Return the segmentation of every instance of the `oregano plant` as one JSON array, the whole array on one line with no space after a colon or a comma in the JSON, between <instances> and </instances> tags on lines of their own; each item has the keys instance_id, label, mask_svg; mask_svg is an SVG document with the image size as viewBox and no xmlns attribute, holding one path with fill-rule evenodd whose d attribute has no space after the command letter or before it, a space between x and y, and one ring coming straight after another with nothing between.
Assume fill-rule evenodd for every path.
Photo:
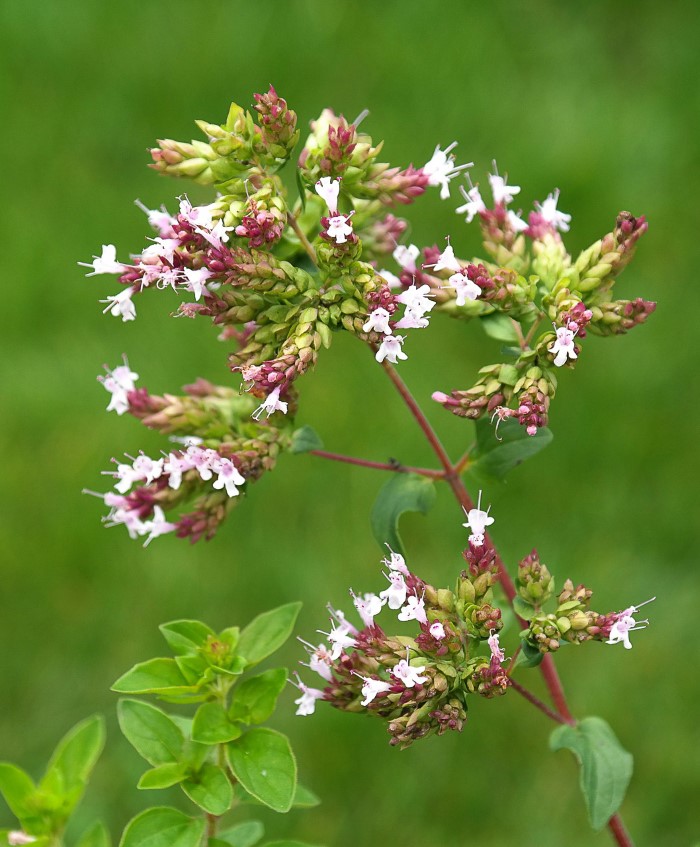
<instances>
[{"instance_id":1,"label":"oregano plant","mask_svg":"<svg viewBox=\"0 0 700 847\"><path fill-rule=\"evenodd\" d=\"M365 113L351 122L327 109L315 120L299 154L297 116L271 86L249 111L233 103L223 124L196 121L204 140L161 140L151 153L155 171L212 187L211 203L195 206L183 191L173 210L142 207L154 232L145 247L127 260L109 243L87 264L89 275L115 275L120 289L104 298L105 312L130 323L142 296L166 297L165 310L179 317L211 320L226 349L232 379L222 386L201 378L178 393L147 391L128 359L100 376L113 412L132 415L169 439L160 456L137 455L113 462L114 490L97 494L107 507L106 525L123 527L146 546L163 534L196 541L212 538L242 496L288 452L391 473L371 510L370 525L383 551L384 583L379 591L352 594L356 620L331 607L331 625L304 642L316 685L296 677L298 714L310 715L319 702L385 720L391 743L402 749L427 736L464 729L472 699L516 694L557 724L550 747L570 750L580 763L581 787L593 828L607 827L619 846L633 843L619 815L633 762L602 718L573 716L554 662L563 649L597 642L631 648L630 634L649 623L640 617L645 598L620 598L620 610L595 610L590 589L578 581L583 563L569 563L577 582L544 564L534 549L514 567L503 561L487 530L501 515L495 502L496 482L551 443L550 410L559 382L583 362L591 335L611 339L645 322L656 306L642 298L618 299L616 285L648 227L644 217L621 211L606 234L576 256L565 246L572 216L560 210L560 191L553 191L526 215L519 206L522 190L493 164L489 172L455 160L455 144L437 146L427 164L400 168L380 161L382 148L364 131ZM194 622L178 622L162 629L176 656L136 666L115 684L122 694L148 694L180 702L201 702L190 726L141 701L127 699L119 706L122 729L153 767L141 779L142 788L178 783L208 819L185 823L177 810L149 810L128 826L123 842L131 847L182 825L186 844L222 841L211 825L239 789L282 812L294 801L289 778L283 797L263 787L270 778L264 757L285 757L275 732L252 724L282 685L282 674L235 680L266 649L264 636L213 632ZM357 367L382 368L435 457L436 467L342 455L324 448L334 433L294 426L305 380L338 332L357 338ZM499 361L486 361L458 387L436 385L432 400L464 422L466 451L452 458L399 372L410 353L413 335L452 317L502 343ZM416 567L398 532L402 514L431 510L437 484L450 487L467 534L452 586L436 589L426 566ZM438 245L418 245L407 239L408 223L397 211L434 189L445 202L460 194L455 212L482 231L483 254L465 257L456 228ZM529 673L541 674L551 702L543 702L526 684ZM162 725L164 735L144 747L143 723Z\"/></svg>"}]
</instances>

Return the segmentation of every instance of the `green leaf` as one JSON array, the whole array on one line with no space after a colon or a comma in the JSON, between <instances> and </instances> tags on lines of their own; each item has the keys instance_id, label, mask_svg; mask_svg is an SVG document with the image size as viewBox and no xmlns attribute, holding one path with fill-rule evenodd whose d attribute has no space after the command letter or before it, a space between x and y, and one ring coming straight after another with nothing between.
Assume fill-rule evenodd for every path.
<instances>
[{"instance_id":1,"label":"green leaf","mask_svg":"<svg viewBox=\"0 0 700 847\"><path fill-rule=\"evenodd\" d=\"M312 791L308 788L298 783L297 784L292 806L294 808L312 808L318 806L322 800Z\"/></svg>"},{"instance_id":2,"label":"green leaf","mask_svg":"<svg viewBox=\"0 0 700 847\"><path fill-rule=\"evenodd\" d=\"M292 804L292 808L312 808L320 804L320 800L314 792L304 786L297 783ZM234 799L238 804L249 805L263 805L260 800L253 796L247 791L243 787L240 783L236 783L234 787Z\"/></svg>"},{"instance_id":3,"label":"green leaf","mask_svg":"<svg viewBox=\"0 0 700 847\"><path fill-rule=\"evenodd\" d=\"M514 668L521 667L528 668L538 666L542 661L545 655L536 647L525 641L521 641L521 650L516 659Z\"/></svg>"},{"instance_id":4,"label":"green leaf","mask_svg":"<svg viewBox=\"0 0 700 847\"><path fill-rule=\"evenodd\" d=\"M111 839L109 833L104 825L99 820L84 832L77 844L76 847L111 847Z\"/></svg>"},{"instance_id":5,"label":"green leaf","mask_svg":"<svg viewBox=\"0 0 700 847\"><path fill-rule=\"evenodd\" d=\"M167 807L156 807L147 810L138 815L131 820L124 831L119 847L198 847L203 836L206 822L202 818L196 819L191 818L176 809Z\"/></svg>"},{"instance_id":6,"label":"green leaf","mask_svg":"<svg viewBox=\"0 0 700 847\"><path fill-rule=\"evenodd\" d=\"M621 745L610 727L602 718L588 717L575 726L563 725L554 730L550 737L550 748L555 751L565 748L572 751L580 764L580 785L586 804L590 821L594 830L602 829L619 808L623 800L632 775L634 758Z\"/></svg>"},{"instance_id":7,"label":"green leaf","mask_svg":"<svg viewBox=\"0 0 700 847\"><path fill-rule=\"evenodd\" d=\"M104 747L105 737L104 719L100 716L95 715L79 723L68 732L58 744L47 767L46 773L42 780L42 784L53 785L59 784L64 792L70 792L83 788ZM80 796L73 801L75 805Z\"/></svg>"},{"instance_id":8,"label":"green leaf","mask_svg":"<svg viewBox=\"0 0 700 847\"><path fill-rule=\"evenodd\" d=\"M167 714L153 705L132 699L121 699L118 704L118 720L122 732L143 758L154 766L179 761L183 753L184 737L180 729Z\"/></svg>"},{"instance_id":9,"label":"green leaf","mask_svg":"<svg viewBox=\"0 0 700 847\"><path fill-rule=\"evenodd\" d=\"M293 432L291 438L291 443L289 448L289 452L296 454L322 449L324 445L320 437L311 426L305 425Z\"/></svg>"},{"instance_id":10,"label":"green leaf","mask_svg":"<svg viewBox=\"0 0 700 847\"><path fill-rule=\"evenodd\" d=\"M403 554L404 552L398 529L400 516L409 511L426 514L434 504L437 494L432 479L411 473L397 473L388 480L380 490L371 512L371 525L373 534L383 549L387 543L394 552Z\"/></svg>"},{"instance_id":11,"label":"green leaf","mask_svg":"<svg viewBox=\"0 0 700 847\"><path fill-rule=\"evenodd\" d=\"M251 820L239 824L227 830L217 834L217 840L231 847L252 847L264 836L264 828L262 823L255 820Z\"/></svg>"},{"instance_id":12,"label":"green leaf","mask_svg":"<svg viewBox=\"0 0 700 847\"><path fill-rule=\"evenodd\" d=\"M481 318L481 324L486 335L500 342L517 344L519 340L511 318L505 314L500 312L495 312Z\"/></svg>"},{"instance_id":13,"label":"green leaf","mask_svg":"<svg viewBox=\"0 0 700 847\"><path fill-rule=\"evenodd\" d=\"M230 809L233 799L233 789L230 781L225 771L219 766L208 763L203 765L200 771L182 783L181 786L186 795L206 812L218 816L222 815Z\"/></svg>"},{"instance_id":14,"label":"green leaf","mask_svg":"<svg viewBox=\"0 0 700 847\"><path fill-rule=\"evenodd\" d=\"M145 772L141 777L138 783L137 787L142 790L164 789L180 783L186 778L188 769L186 763L180 763L170 762L158 766Z\"/></svg>"},{"instance_id":15,"label":"green leaf","mask_svg":"<svg viewBox=\"0 0 700 847\"><path fill-rule=\"evenodd\" d=\"M269 670L259 675L247 678L234 689L233 700L229 712L229 717L233 720L241 721L247 724L261 724L270 717L274 711L277 700L286 684L288 674L286 668L278 668Z\"/></svg>"},{"instance_id":16,"label":"green leaf","mask_svg":"<svg viewBox=\"0 0 700 847\"><path fill-rule=\"evenodd\" d=\"M250 665L255 665L277 650L291 635L296 619L301 608L301 603L296 602L281 606L258 616L241 632L238 648L240 655L244 657Z\"/></svg>"},{"instance_id":17,"label":"green leaf","mask_svg":"<svg viewBox=\"0 0 700 847\"><path fill-rule=\"evenodd\" d=\"M179 620L160 625L159 628L169 646L176 655L185 655L193 653L206 644L208 638L216 636L215 632L204 623L194 620Z\"/></svg>"},{"instance_id":18,"label":"green leaf","mask_svg":"<svg viewBox=\"0 0 700 847\"><path fill-rule=\"evenodd\" d=\"M165 692L171 694L183 694L196 692L196 686L188 685L175 660L170 658L157 658L135 665L114 683L111 690L121 693L141 694Z\"/></svg>"},{"instance_id":19,"label":"green leaf","mask_svg":"<svg viewBox=\"0 0 700 847\"><path fill-rule=\"evenodd\" d=\"M248 731L239 739L227 745L228 760L234 774L245 790L266 805L278 812L287 812L291 807L295 793L297 773L296 761L286 737L280 733L267 728L257 727Z\"/></svg>"},{"instance_id":20,"label":"green leaf","mask_svg":"<svg viewBox=\"0 0 700 847\"><path fill-rule=\"evenodd\" d=\"M217 702L209 702L201 705L195 715L192 728L192 737L194 741L210 745L229 742L241 736L243 728L230 719L221 703Z\"/></svg>"},{"instance_id":21,"label":"green leaf","mask_svg":"<svg viewBox=\"0 0 700 847\"><path fill-rule=\"evenodd\" d=\"M548 428L540 428L534 436L529 436L525 428L511 418L500 423L497 435L495 426L488 417L483 417L475 422L477 442L476 458L469 468L479 480L503 480L508 473L528 458L539 452L553 440L553 433Z\"/></svg>"},{"instance_id":22,"label":"green leaf","mask_svg":"<svg viewBox=\"0 0 700 847\"><path fill-rule=\"evenodd\" d=\"M314 847L314 845L310 845L305 842L301 842L294 840L279 840L272 842L268 842L262 847Z\"/></svg>"},{"instance_id":23,"label":"green leaf","mask_svg":"<svg viewBox=\"0 0 700 847\"><path fill-rule=\"evenodd\" d=\"M537 610L533 606L520 596L516 596L513 600L512 604L515 612L520 618L527 621L531 620L537 614Z\"/></svg>"},{"instance_id":24,"label":"green leaf","mask_svg":"<svg viewBox=\"0 0 700 847\"><path fill-rule=\"evenodd\" d=\"M36 790L33 780L25 771L11 763L0 762L0 791L13 814L20 820L33 814L33 810L28 806L28 802Z\"/></svg>"}]
</instances>

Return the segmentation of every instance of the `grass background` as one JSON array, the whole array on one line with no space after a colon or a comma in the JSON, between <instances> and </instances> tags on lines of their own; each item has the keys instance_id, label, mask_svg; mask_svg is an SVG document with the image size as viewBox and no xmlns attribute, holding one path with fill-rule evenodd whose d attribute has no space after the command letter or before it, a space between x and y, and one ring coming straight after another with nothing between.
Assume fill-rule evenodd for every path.
<instances>
[{"instance_id":1,"label":"grass background","mask_svg":"<svg viewBox=\"0 0 700 847\"><path fill-rule=\"evenodd\" d=\"M494 536L511 567L535 545L561 581L568 574L594 588L599 608L619 608L657 593L650 630L637 636L633 652L596 646L562 655L559 667L577 715L601 714L635 755L636 772L622 812L640 844L688 845L699 837L696 813L699 773L696 505L697 453L697 208L700 9L693 2L490 2L242 2L11 0L0 9L3 215L2 454L0 756L38 772L59 735L80 718L99 709L109 717L109 743L82 811L82 821L101 814L117 835L130 815L152 803L181 802L178 793L138 794L139 758L118 732L110 683L131 664L161 652L157 624L178 617L199 617L218 627L246 621L265 608L297 598L305 600L299 632L307 635L325 622L324 603L347 604L347 586L368 591L381 583L367 512L384 476L305 457L286 457L240 506L213 542L192 547L168 537L143 550L121 531L101 528L99 503L80 496L81 487L99 487L110 456L160 444L135 421L102 414L107 396L94 379L103 362L116 363L123 351L153 391L175 390L199 375L226 382L225 353L206 322L171 321L160 298L143 298L138 321L127 325L100 315L97 300L112 291L104 278L85 280L76 265L112 241L121 254L140 249L148 230L134 197L153 207L188 188L144 169L155 137L191 138L194 117L223 121L230 99L246 104L272 81L298 112L303 126L327 104L351 117L369 107L367 127L395 165L426 162L436 144L459 139L460 160L474 159L481 179L494 156L522 188L523 206L561 186L563 209L574 214L570 248L578 250L609 230L620 208L648 215L650 230L616 291L660 301L649 324L624 338L590 339L575 373L563 373L553 414L554 444L487 495L497 516ZM312 719L295 719L289 690L276 723L292 735L304 780L324 797L318 810L266 817L269 831L335 847L356 844L603 846L608 835L589 833L571 757L547 752L548 723L515 696L475 703L463 735L429 739L402 753L390 749L381 723L322 709ZM381 371L350 339L340 338L303 385L300 422L314 424L329 448L382 460L391 455L413 464L432 463L413 423L388 391ZM475 328L443 321L439 332L415 334L402 373L423 402L434 388L468 387L478 366L495 359L498 347ZM451 584L465 539L455 506L442 490L432 515L405 520L404 534L413 567L435 584ZM432 193L409 212L419 244L451 235L459 253L476 252L478 236ZM471 426L430 406L430 415L454 455L471 441ZM283 657L292 667L300 652L291 644Z\"/></svg>"}]
</instances>

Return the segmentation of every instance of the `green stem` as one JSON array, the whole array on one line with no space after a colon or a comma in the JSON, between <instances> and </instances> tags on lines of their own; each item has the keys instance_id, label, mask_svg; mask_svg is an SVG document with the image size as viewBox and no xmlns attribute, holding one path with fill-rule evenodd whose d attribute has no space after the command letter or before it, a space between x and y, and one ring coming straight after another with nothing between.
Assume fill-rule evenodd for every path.
<instances>
[{"instance_id":1,"label":"green stem","mask_svg":"<svg viewBox=\"0 0 700 847\"><path fill-rule=\"evenodd\" d=\"M304 249L315 266L318 266L318 263L315 249L301 229L295 216L291 211L288 211L288 222L294 231Z\"/></svg>"}]
</instances>

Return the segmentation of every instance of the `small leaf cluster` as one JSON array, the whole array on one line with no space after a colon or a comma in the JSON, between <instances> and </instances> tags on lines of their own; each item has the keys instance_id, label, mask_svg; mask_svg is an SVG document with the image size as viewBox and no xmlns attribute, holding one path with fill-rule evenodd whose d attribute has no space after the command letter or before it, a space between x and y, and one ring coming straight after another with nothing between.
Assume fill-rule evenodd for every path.
<instances>
[{"instance_id":1,"label":"small leaf cluster","mask_svg":"<svg viewBox=\"0 0 700 847\"><path fill-rule=\"evenodd\" d=\"M27 835L37 847L59 847L68 822L83 796L90 775L103 749L105 737L104 722L100 716L93 716L79 723L66 734L57 746L40 781L36 784L28 773L16 765L5 762L0 763L0 791L19 824L19 831L0 830L0 845L12 844L12 835ZM97 822L88 828L77 842L75 847L110 847L110 839L102 824Z\"/></svg>"},{"instance_id":2,"label":"small leaf cluster","mask_svg":"<svg viewBox=\"0 0 700 847\"><path fill-rule=\"evenodd\" d=\"M135 665L114 683L113 690L123 694L152 694L165 703L197 705L193 717L166 711L141 699L123 698L117 707L121 731L150 766L137 783L140 789L151 790L178 786L201 813L195 818L171 807L153 807L141 813L126 826L120 847L166 847L177 842L178 847L196 847L207 830L209 847L255 843L263 835L259 824L246 823L219 832L218 820L240 802L259 803L284 814L294 806L315 805L314 795L297 784L297 764L286 735L263 725L272 715L288 676L286 668L274 668L258 673L248 673L279 648L290 636L301 605L293 602L257 616L246 628L230 627L218 633L199 620L177 620L159 627L174 657L156 658Z\"/></svg>"}]
</instances>

